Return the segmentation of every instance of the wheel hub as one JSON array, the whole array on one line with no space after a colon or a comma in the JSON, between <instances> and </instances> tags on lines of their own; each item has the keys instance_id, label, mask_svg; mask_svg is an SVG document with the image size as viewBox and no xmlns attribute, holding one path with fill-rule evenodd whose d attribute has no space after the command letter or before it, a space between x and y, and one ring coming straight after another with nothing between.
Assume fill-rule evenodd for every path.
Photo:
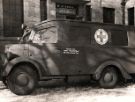
<instances>
[{"instance_id":1,"label":"wheel hub","mask_svg":"<svg viewBox=\"0 0 135 102\"><path fill-rule=\"evenodd\" d=\"M21 74L19 74L16 78L16 84L20 85L21 86L26 86L28 84L29 80L28 75L23 73Z\"/></svg>"},{"instance_id":2,"label":"wheel hub","mask_svg":"<svg viewBox=\"0 0 135 102\"><path fill-rule=\"evenodd\" d=\"M104 81L107 82L111 82L113 79L113 75L110 73L106 73L104 77Z\"/></svg>"}]
</instances>

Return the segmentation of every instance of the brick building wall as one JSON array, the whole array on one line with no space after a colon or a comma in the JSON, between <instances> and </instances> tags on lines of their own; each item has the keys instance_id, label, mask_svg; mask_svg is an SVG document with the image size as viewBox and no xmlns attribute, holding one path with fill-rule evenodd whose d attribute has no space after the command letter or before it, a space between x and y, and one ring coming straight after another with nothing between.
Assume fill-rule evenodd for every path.
<instances>
[{"instance_id":1,"label":"brick building wall","mask_svg":"<svg viewBox=\"0 0 135 102\"><path fill-rule=\"evenodd\" d=\"M2 0L0 0L0 36L2 36L3 32L3 9Z\"/></svg>"},{"instance_id":2,"label":"brick building wall","mask_svg":"<svg viewBox=\"0 0 135 102\"><path fill-rule=\"evenodd\" d=\"M103 7L110 8L114 8L115 10L115 24L122 24L122 15L121 4L121 0L93 0L91 1L92 11L92 21L97 22L103 22Z\"/></svg>"},{"instance_id":3,"label":"brick building wall","mask_svg":"<svg viewBox=\"0 0 135 102\"><path fill-rule=\"evenodd\" d=\"M24 23L27 24L32 24L38 22L40 22L40 0L23 0L24 4Z\"/></svg>"},{"instance_id":4,"label":"brick building wall","mask_svg":"<svg viewBox=\"0 0 135 102\"><path fill-rule=\"evenodd\" d=\"M86 17L87 19L86 15L88 12L86 12L86 5L90 5L87 7L89 7L92 9L89 11L91 18L92 23L93 22L104 22L104 18L103 16L104 12L104 8L111 8L113 10L114 8L114 23L117 24L122 24L122 15L121 0L70 0L70 3L69 0L23 0L23 23L28 24L26 25L31 25L37 22L39 22L41 21L43 16L46 16L41 14L46 11L41 12L41 8L43 8L46 6L46 9L47 19L56 19L60 17L60 18L64 17L63 18L67 16L57 16L56 7L56 3L65 4L67 3L73 5L78 5L78 11L77 16L81 17L81 20L87 20ZM0 36L2 36L4 35L3 28L3 0L0 0ZM133 8L135 5L135 0L129 0L126 5L125 16L125 21L128 26L128 8ZM44 7L41 7L41 5L43 5L41 1L46 1ZM90 1L88 2L83 2L85 1ZM11 1L13 0L9 0ZM135 23L135 20L134 21Z\"/></svg>"}]
</instances>

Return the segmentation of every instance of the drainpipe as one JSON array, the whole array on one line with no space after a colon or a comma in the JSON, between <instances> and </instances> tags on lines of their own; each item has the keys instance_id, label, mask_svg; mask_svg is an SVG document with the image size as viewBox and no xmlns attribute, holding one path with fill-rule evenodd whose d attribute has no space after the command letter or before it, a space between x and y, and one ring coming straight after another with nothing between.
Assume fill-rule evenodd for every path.
<instances>
[{"instance_id":1,"label":"drainpipe","mask_svg":"<svg viewBox=\"0 0 135 102\"><path fill-rule=\"evenodd\" d=\"M122 22L124 26L125 24L125 12L126 4L128 0L122 0L121 4L122 12Z\"/></svg>"}]
</instances>

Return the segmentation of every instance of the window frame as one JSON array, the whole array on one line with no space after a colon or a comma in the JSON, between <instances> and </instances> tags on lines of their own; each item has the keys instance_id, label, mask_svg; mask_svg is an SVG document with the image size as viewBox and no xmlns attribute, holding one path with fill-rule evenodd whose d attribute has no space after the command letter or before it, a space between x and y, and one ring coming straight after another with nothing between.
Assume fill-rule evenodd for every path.
<instances>
[{"instance_id":1,"label":"window frame","mask_svg":"<svg viewBox=\"0 0 135 102\"><path fill-rule=\"evenodd\" d=\"M115 24L115 8L111 8L103 7L103 23L106 23ZM106 17L109 16L105 14L107 13L105 12L110 13L114 16L112 18L109 14L110 17ZM111 20L112 20L112 21L111 22Z\"/></svg>"}]
</instances>

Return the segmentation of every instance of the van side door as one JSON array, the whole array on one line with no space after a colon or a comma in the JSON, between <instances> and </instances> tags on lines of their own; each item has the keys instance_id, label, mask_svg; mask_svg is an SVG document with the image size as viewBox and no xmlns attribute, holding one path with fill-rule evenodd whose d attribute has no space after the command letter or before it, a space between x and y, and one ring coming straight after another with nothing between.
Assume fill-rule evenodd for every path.
<instances>
[{"instance_id":1,"label":"van side door","mask_svg":"<svg viewBox=\"0 0 135 102\"><path fill-rule=\"evenodd\" d=\"M89 74L88 70L89 68L87 64L86 57L87 56L86 53L87 47L90 46L90 28L85 26L75 25L74 26L70 26L66 27L68 29L64 31L63 36L62 42L63 42L62 46L61 47L61 54L63 61L64 66L65 64L64 68L61 69L61 73L63 74L70 75L76 75L85 74ZM64 27L63 29L65 29Z\"/></svg>"}]
</instances>

